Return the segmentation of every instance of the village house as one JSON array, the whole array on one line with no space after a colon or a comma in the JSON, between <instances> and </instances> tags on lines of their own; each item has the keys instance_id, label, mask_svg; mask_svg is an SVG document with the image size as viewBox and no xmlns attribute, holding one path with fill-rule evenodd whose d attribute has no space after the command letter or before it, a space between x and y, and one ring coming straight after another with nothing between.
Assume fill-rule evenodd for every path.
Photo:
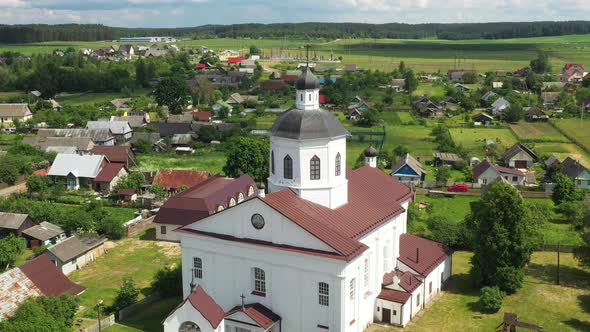
<instances>
[{"instance_id":1,"label":"village house","mask_svg":"<svg viewBox=\"0 0 590 332\"><path fill-rule=\"evenodd\" d=\"M132 146L143 140L147 141L153 144L155 144L161 140L160 134L158 133L138 132L134 132L132 137L129 141L128 143Z\"/></svg>"},{"instance_id":2,"label":"village house","mask_svg":"<svg viewBox=\"0 0 590 332\"><path fill-rule=\"evenodd\" d=\"M156 227L156 239L169 241L180 242L179 234L174 230L188 225L224 209L234 206L254 197L258 194L254 181L247 175L243 175L236 179L217 176L211 177L168 199L159 210L154 220Z\"/></svg>"},{"instance_id":3,"label":"village house","mask_svg":"<svg viewBox=\"0 0 590 332\"><path fill-rule=\"evenodd\" d=\"M134 202L137 200L138 196L137 190L130 188L123 188L118 190L117 195L119 196L120 200L126 203L129 203Z\"/></svg>"},{"instance_id":4,"label":"village house","mask_svg":"<svg viewBox=\"0 0 590 332\"><path fill-rule=\"evenodd\" d=\"M16 236L21 236L23 231L35 225L31 218L26 214L10 213L4 212L0 212L0 238L9 234L12 234Z\"/></svg>"},{"instance_id":5,"label":"village house","mask_svg":"<svg viewBox=\"0 0 590 332\"><path fill-rule=\"evenodd\" d=\"M484 106L487 104L492 97L497 96L497 94L496 93L492 91L487 91L480 99L480 100Z\"/></svg>"},{"instance_id":6,"label":"village house","mask_svg":"<svg viewBox=\"0 0 590 332\"><path fill-rule=\"evenodd\" d=\"M436 166L443 166L441 165L449 166L453 166L456 162L463 161L463 158L462 158L458 155L454 153L449 153L433 152L433 164Z\"/></svg>"},{"instance_id":7,"label":"village house","mask_svg":"<svg viewBox=\"0 0 590 332\"><path fill-rule=\"evenodd\" d=\"M568 157L560 164L562 173L569 177L575 184L577 188L582 189L590 189L590 170L577 160L570 157Z\"/></svg>"},{"instance_id":8,"label":"village house","mask_svg":"<svg viewBox=\"0 0 590 332\"><path fill-rule=\"evenodd\" d=\"M104 244L108 239L92 236L73 235L59 243L48 248L44 253L61 271L64 275L68 275L73 272L82 268L105 253Z\"/></svg>"},{"instance_id":9,"label":"village house","mask_svg":"<svg viewBox=\"0 0 590 332\"><path fill-rule=\"evenodd\" d=\"M192 113L194 121L209 122L212 120L211 116L211 112L205 111L193 111Z\"/></svg>"},{"instance_id":10,"label":"village house","mask_svg":"<svg viewBox=\"0 0 590 332\"><path fill-rule=\"evenodd\" d=\"M134 130L140 128L146 125L149 121L146 121L146 119L145 115L142 115L138 114L136 115L112 116L106 121L124 122L127 122L133 131ZM148 114L148 120L149 118L149 113L145 113Z\"/></svg>"},{"instance_id":11,"label":"village house","mask_svg":"<svg viewBox=\"0 0 590 332\"><path fill-rule=\"evenodd\" d=\"M491 109L492 116L493 115L497 117L501 117L504 111L509 108L511 104L507 100L502 97L501 97L492 103L490 110Z\"/></svg>"},{"instance_id":12,"label":"village house","mask_svg":"<svg viewBox=\"0 0 590 332\"><path fill-rule=\"evenodd\" d=\"M447 74L449 79L456 82L459 81L463 81L463 76L467 73L476 73L476 71L472 69L450 69Z\"/></svg>"},{"instance_id":13,"label":"village house","mask_svg":"<svg viewBox=\"0 0 590 332\"><path fill-rule=\"evenodd\" d=\"M550 109L555 107L556 103L559 101L560 97L560 92L542 92L541 94L541 98L543 102L543 104L546 109Z\"/></svg>"},{"instance_id":14,"label":"village house","mask_svg":"<svg viewBox=\"0 0 590 332\"><path fill-rule=\"evenodd\" d=\"M221 100L219 100L212 106L212 110L213 110L216 117L220 117L222 109L223 110L227 110L227 116L230 117L232 116L233 108L233 106Z\"/></svg>"},{"instance_id":15,"label":"village house","mask_svg":"<svg viewBox=\"0 0 590 332\"><path fill-rule=\"evenodd\" d=\"M569 63L564 65L564 67L562 71L562 75L561 78L562 82L581 82L584 78L586 74L584 67L580 64Z\"/></svg>"},{"instance_id":16,"label":"village house","mask_svg":"<svg viewBox=\"0 0 590 332\"><path fill-rule=\"evenodd\" d=\"M221 62L227 62L228 58L232 57L236 57L240 55L239 52L232 50L225 50L218 53L217 54L218 57Z\"/></svg>"},{"instance_id":17,"label":"village house","mask_svg":"<svg viewBox=\"0 0 590 332\"><path fill-rule=\"evenodd\" d=\"M435 103L431 101L431 100L424 96L419 99L415 104L417 112L420 116L427 118L431 118L436 119L441 118L444 114L444 110L442 106Z\"/></svg>"},{"instance_id":18,"label":"village house","mask_svg":"<svg viewBox=\"0 0 590 332\"><path fill-rule=\"evenodd\" d=\"M120 180L124 177L128 176L129 172L125 164L121 163L107 163L100 171L93 180L93 189L98 192L105 194L110 193L118 182Z\"/></svg>"},{"instance_id":19,"label":"village house","mask_svg":"<svg viewBox=\"0 0 590 332\"><path fill-rule=\"evenodd\" d=\"M133 131L131 127L127 121L88 121L85 129L109 129L114 136L117 144L123 143L130 139L132 135Z\"/></svg>"},{"instance_id":20,"label":"village house","mask_svg":"<svg viewBox=\"0 0 590 332\"><path fill-rule=\"evenodd\" d=\"M391 88L396 92L400 92L405 90L406 86L406 80L404 79L392 79Z\"/></svg>"},{"instance_id":21,"label":"village house","mask_svg":"<svg viewBox=\"0 0 590 332\"><path fill-rule=\"evenodd\" d=\"M13 125L15 121L25 122L32 118L33 115L28 105L29 104L0 104L0 127L7 125Z\"/></svg>"},{"instance_id":22,"label":"village house","mask_svg":"<svg viewBox=\"0 0 590 332\"><path fill-rule=\"evenodd\" d=\"M92 139L88 137L43 137L39 136L27 136L23 138L23 143L25 143L39 148L48 152L88 153L95 145Z\"/></svg>"},{"instance_id":23,"label":"village house","mask_svg":"<svg viewBox=\"0 0 590 332\"><path fill-rule=\"evenodd\" d=\"M191 123L171 123L157 122L149 125L156 128L161 138L170 137L174 136L176 134L183 134L192 132Z\"/></svg>"},{"instance_id":24,"label":"village house","mask_svg":"<svg viewBox=\"0 0 590 332\"><path fill-rule=\"evenodd\" d=\"M486 126L492 123L494 119L494 117L484 112L472 116L472 119L476 125L484 125Z\"/></svg>"},{"instance_id":25,"label":"village house","mask_svg":"<svg viewBox=\"0 0 590 332\"><path fill-rule=\"evenodd\" d=\"M427 172L423 167L419 161L408 153L392 166L392 176L402 183L406 183L417 184L425 180Z\"/></svg>"},{"instance_id":26,"label":"village house","mask_svg":"<svg viewBox=\"0 0 590 332\"><path fill-rule=\"evenodd\" d=\"M109 161L102 155L89 155L67 154L60 153L56 157L48 174L55 182L64 184L67 190L77 190L81 188L92 189L93 187L93 181Z\"/></svg>"},{"instance_id":27,"label":"village house","mask_svg":"<svg viewBox=\"0 0 590 332\"><path fill-rule=\"evenodd\" d=\"M252 95L241 95L238 93L234 93L229 96L229 97L225 102L226 104L233 105L239 105L237 104L243 105L251 101L257 103L258 101L258 96Z\"/></svg>"},{"instance_id":28,"label":"village house","mask_svg":"<svg viewBox=\"0 0 590 332\"><path fill-rule=\"evenodd\" d=\"M180 114L170 114L165 122L170 123L186 123L191 124L194 119L193 112L184 112Z\"/></svg>"},{"instance_id":29,"label":"village house","mask_svg":"<svg viewBox=\"0 0 590 332\"><path fill-rule=\"evenodd\" d=\"M126 110L131 109L131 98L117 98L119 99L114 99L110 101L110 104L116 108L118 110Z\"/></svg>"},{"instance_id":30,"label":"village house","mask_svg":"<svg viewBox=\"0 0 590 332\"><path fill-rule=\"evenodd\" d=\"M28 247L33 248L43 246L49 246L54 245L61 242L66 238L66 234L64 230L60 227L51 223L45 221L24 230L23 230L22 234L25 239L27 239L27 243Z\"/></svg>"},{"instance_id":31,"label":"village house","mask_svg":"<svg viewBox=\"0 0 590 332\"><path fill-rule=\"evenodd\" d=\"M451 274L451 256L439 244L407 234L407 209L413 197L413 190L369 164L355 170L346 169L346 139L348 133L337 118L329 112L319 108L319 81L307 68L296 84L296 107L279 116L270 131L268 191L175 230L180 237L182 253L182 285L184 302L163 321L164 332L193 331L320 331L359 332L376 320L404 326L436 298ZM384 277L397 272L412 274L412 286L420 281L419 291L405 289L394 282L384 288ZM399 291L404 296L387 296Z\"/></svg>"},{"instance_id":32,"label":"village house","mask_svg":"<svg viewBox=\"0 0 590 332\"><path fill-rule=\"evenodd\" d=\"M481 185L487 185L499 179L502 181L515 185L523 186L525 183L525 174L517 169L504 167L493 164L486 160L485 160L473 167L473 176L475 182Z\"/></svg>"},{"instance_id":33,"label":"village house","mask_svg":"<svg viewBox=\"0 0 590 332\"><path fill-rule=\"evenodd\" d=\"M455 83L454 86L457 91L464 92L469 92L471 90L467 85L459 83Z\"/></svg>"},{"instance_id":34,"label":"village house","mask_svg":"<svg viewBox=\"0 0 590 332\"><path fill-rule=\"evenodd\" d=\"M107 158L110 163L114 163L123 164L127 169L131 169L133 167L137 165L136 156L130 146L126 145L121 145L119 146L95 146L90 150L90 154L99 155L103 155Z\"/></svg>"},{"instance_id":35,"label":"village house","mask_svg":"<svg viewBox=\"0 0 590 332\"><path fill-rule=\"evenodd\" d=\"M187 170L159 169L153 179L152 185L157 185L170 193L173 193L177 191L182 187L190 188L207 179L211 176L211 174L203 171Z\"/></svg>"},{"instance_id":36,"label":"village house","mask_svg":"<svg viewBox=\"0 0 590 332\"><path fill-rule=\"evenodd\" d=\"M532 167L534 163L538 161L538 157L532 150L528 148L524 145L520 143L513 144L513 146L506 150L502 157L502 159L507 167L523 169L527 169Z\"/></svg>"},{"instance_id":37,"label":"village house","mask_svg":"<svg viewBox=\"0 0 590 332\"><path fill-rule=\"evenodd\" d=\"M549 120L549 116L542 110L537 107L532 106L534 107L525 107L523 108L525 115L525 119L529 122L546 122Z\"/></svg>"},{"instance_id":38,"label":"village house","mask_svg":"<svg viewBox=\"0 0 590 332\"><path fill-rule=\"evenodd\" d=\"M84 292L85 288L73 282L64 275L49 259L46 255L41 255L17 267L0 274L0 321L10 318L22 303L28 299L43 296L48 296L59 297L65 294L77 296Z\"/></svg>"},{"instance_id":39,"label":"village house","mask_svg":"<svg viewBox=\"0 0 590 332\"><path fill-rule=\"evenodd\" d=\"M41 142L42 141L50 137L60 137L83 138L90 138L95 145L115 145L115 138L110 129L38 129L37 136Z\"/></svg>"}]
</instances>

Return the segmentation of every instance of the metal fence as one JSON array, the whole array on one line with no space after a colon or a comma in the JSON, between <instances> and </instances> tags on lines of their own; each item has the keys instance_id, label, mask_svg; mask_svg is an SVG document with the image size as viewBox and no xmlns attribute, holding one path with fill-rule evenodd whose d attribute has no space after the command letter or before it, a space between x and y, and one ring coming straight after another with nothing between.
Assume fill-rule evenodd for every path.
<instances>
[{"instance_id":1,"label":"metal fence","mask_svg":"<svg viewBox=\"0 0 590 332\"><path fill-rule=\"evenodd\" d=\"M101 319L101 324L100 328L101 331L115 324L115 317L112 313L111 315L106 317L103 319ZM98 321L97 323L93 325L82 330L84 332L99 332L99 326Z\"/></svg>"}]
</instances>

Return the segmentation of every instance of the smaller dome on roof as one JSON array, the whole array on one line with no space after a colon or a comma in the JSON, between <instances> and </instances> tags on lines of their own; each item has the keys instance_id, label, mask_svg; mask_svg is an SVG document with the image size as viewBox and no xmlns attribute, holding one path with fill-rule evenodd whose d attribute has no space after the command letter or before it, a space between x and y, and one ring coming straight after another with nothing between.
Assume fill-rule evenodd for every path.
<instances>
[{"instance_id":1,"label":"smaller dome on roof","mask_svg":"<svg viewBox=\"0 0 590 332\"><path fill-rule=\"evenodd\" d=\"M319 89L320 87L320 82L318 78L314 75L309 67L307 67L304 71L302 75L298 78L295 85L297 90L308 90Z\"/></svg>"},{"instance_id":2,"label":"smaller dome on roof","mask_svg":"<svg viewBox=\"0 0 590 332\"><path fill-rule=\"evenodd\" d=\"M369 146L364 152L365 157L376 157L377 155L377 151L373 146Z\"/></svg>"}]
</instances>

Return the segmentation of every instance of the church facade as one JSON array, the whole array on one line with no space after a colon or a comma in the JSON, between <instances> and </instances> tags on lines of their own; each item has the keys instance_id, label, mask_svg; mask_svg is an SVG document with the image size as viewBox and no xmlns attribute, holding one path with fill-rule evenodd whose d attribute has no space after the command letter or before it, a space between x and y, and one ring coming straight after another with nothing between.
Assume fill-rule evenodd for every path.
<instances>
[{"instance_id":1,"label":"church facade","mask_svg":"<svg viewBox=\"0 0 590 332\"><path fill-rule=\"evenodd\" d=\"M355 170L346 169L346 131L333 115L319 108L319 80L307 68L296 83L296 108L288 111L279 117L271 130L268 194L261 194L176 230L180 238L182 249L183 302L163 323L165 332L225 331L230 332L278 331L294 332L325 331L361 332L373 321L404 326L439 293L444 283L451 276L451 257L438 243L407 234L407 208L413 197L410 189L376 168L376 150L370 147L365 153L365 166Z\"/></svg>"}]
</instances>

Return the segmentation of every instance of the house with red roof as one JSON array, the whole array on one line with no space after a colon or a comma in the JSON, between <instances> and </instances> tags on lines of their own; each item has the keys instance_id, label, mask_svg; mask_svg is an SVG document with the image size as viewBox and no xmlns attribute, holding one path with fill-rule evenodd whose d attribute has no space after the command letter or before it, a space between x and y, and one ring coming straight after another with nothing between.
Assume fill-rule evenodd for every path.
<instances>
[{"instance_id":1,"label":"house with red roof","mask_svg":"<svg viewBox=\"0 0 590 332\"><path fill-rule=\"evenodd\" d=\"M187 170L165 169L159 169L153 179L152 185L157 185L170 192L174 192L178 190L182 187L190 188L208 179L211 175L210 173L203 171Z\"/></svg>"},{"instance_id":2,"label":"house with red roof","mask_svg":"<svg viewBox=\"0 0 590 332\"><path fill-rule=\"evenodd\" d=\"M414 196L412 189L376 167L377 150L367 149L364 167L353 170L346 168L346 139L349 133L335 116L319 107L319 79L307 68L296 81L296 106L280 115L270 130L268 187L256 195L254 187L241 202L232 196L227 204L216 204L214 198L227 199L227 191L200 185L189 195L190 189L177 196L178 200L160 210L158 217L185 225L174 230L180 240L182 252L182 284L184 301L180 306L189 312L175 310L163 323L165 332L178 332L181 325L201 331L216 331L222 311L224 331L324 331L359 332L375 321L404 327L436 299L451 274L451 255L442 245L407 233L407 209ZM205 312L205 308L216 308L214 313Z\"/></svg>"},{"instance_id":3,"label":"house with red roof","mask_svg":"<svg viewBox=\"0 0 590 332\"><path fill-rule=\"evenodd\" d=\"M236 56L238 57L229 57L227 58L227 62L230 64L240 64L243 60L244 62L245 58L241 56Z\"/></svg>"},{"instance_id":4,"label":"house with red roof","mask_svg":"<svg viewBox=\"0 0 590 332\"><path fill-rule=\"evenodd\" d=\"M586 73L584 68L581 64L569 63L564 65L564 67L562 71L562 75L561 78L562 82L581 82L584 78L587 73Z\"/></svg>"},{"instance_id":5,"label":"house with red roof","mask_svg":"<svg viewBox=\"0 0 590 332\"><path fill-rule=\"evenodd\" d=\"M124 164L120 163L107 163L101 170L98 174L94 179L94 187L95 191L103 193L107 193L111 192L114 187L120 179L130 174Z\"/></svg>"},{"instance_id":6,"label":"house with red roof","mask_svg":"<svg viewBox=\"0 0 590 332\"><path fill-rule=\"evenodd\" d=\"M42 296L54 296L58 297L64 294L69 294L75 296L79 295L85 291L85 288L69 280L53 262L45 255L43 254L17 267L0 274L0 321L9 318L26 299Z\"/></svg>"}]
</instances>

